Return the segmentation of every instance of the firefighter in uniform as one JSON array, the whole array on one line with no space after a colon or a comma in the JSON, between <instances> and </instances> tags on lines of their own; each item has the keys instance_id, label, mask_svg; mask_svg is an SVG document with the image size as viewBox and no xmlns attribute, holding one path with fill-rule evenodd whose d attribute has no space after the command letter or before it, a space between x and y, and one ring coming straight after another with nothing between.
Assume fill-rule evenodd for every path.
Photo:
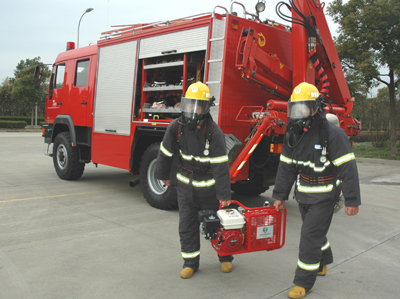
<instances>
[{"instance_id":1,"label":"firefighter in uniform","mask_svg":"<svg viewBox=\"0 0 400 299\"><path fill-rule=\"evenodd\" d=\"M210 90L207 85L198 82L189 86L186 93L181 100L181 107L182 113L181 117L171 122L168 127L164 136L157 159L155 177L163 181L166 186L176 185L178 197L179 215L179 231L182 255L184 262L180 277L189 278L198 270L200 257L200 236L198 214L199 210L218 210L220 204L224 207L231 203L230 179L228 159L223 132L212 119L209 112L212 101ZM232 256L219 257L222 271L227 273L232 271Z\"/></svg>"},{"instance_id":2,"label":"firefighter in uniform","mask_svg":"<svg viewBox=\"0 0 400 299\"><path fill-rule=\"evenodd\" d=\"M361 203L358 173L355 157L345 131L327 121L326 114L321 105L322 98L314 85L304 82L294 89L288 104L288 125L286 129L284 143L272 196L275 200L274 205L277 211L282 210L294 183L295 183L295 198L298 203L303 223L301 229L298 261L294 281L295 287L289 291L288 298L302 298L312 291L317 275L324 276L327 272L327 265L333 262L332 251L327 236L336 204L342 191L345 198L345 213L350 216L357 214Z\"/></svg>"}]
</instances>

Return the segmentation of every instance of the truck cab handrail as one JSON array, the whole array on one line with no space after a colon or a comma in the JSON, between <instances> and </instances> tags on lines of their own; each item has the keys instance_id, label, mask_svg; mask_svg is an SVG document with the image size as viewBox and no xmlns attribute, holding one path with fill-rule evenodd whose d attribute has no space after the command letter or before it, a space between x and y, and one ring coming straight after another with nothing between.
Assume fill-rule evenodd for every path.
<instances>
[{"instance_id":1,"label":"truck cab handrail","mask_svg":"<svg viewBox=\"0 0 400 299\"><path fill-rule=\"evenodd\" d=\"M243 18L246 18L246 14L247 15L251 16L253 20L257 19L257 16L254 14L247 12L245 6L241 3L236 1L232 1L230 9L230 14L233 14L233 5L236 4L237 4L243 8Z\"/></svg>"},{"instance_id":2,"label":"truck cab handrail","mask_svg":"<svg viewBox=\"0 0 400 299\"><path fill-rule=\"evenodd\" d=\"M227 14L229 13L227 9L225 7L218 5L216 5L213 10L212 15L213 19L215 16L215 12L216 8L221 8L225 10Z\"/></svg>"}]
</instances>

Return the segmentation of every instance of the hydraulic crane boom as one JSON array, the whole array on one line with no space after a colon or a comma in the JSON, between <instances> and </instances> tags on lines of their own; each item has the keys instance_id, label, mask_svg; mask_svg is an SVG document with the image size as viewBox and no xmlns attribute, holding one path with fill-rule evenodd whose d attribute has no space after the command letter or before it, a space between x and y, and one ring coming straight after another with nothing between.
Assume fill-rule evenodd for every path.
<instances>
[{"instance_id":1,"label":"hydraulic crane boom","mask_svg":"<svg viewBox=\"0 0 400 299\"><path fill-rule=\"evenodd\" d=\"M276 96L285 101L290 97L293 87L302 82L308 82L317 86L324 98L327 112L335 114L339 117L341 127L346 130L348 135L357 135L360 131L360 123L350 116L354 100L351 96L331 34L323 11L324 3L321 4L319 0L290 0L291 6L286 5L292 11L292 18L287 20L295 20L292 25L291 31L292 41L292 60L291 65L283 64L278 53L271 53L266 51L264 45L270 42L274 42L273 36L264 36L262 32L258 31L251 27L243 29L241 38L238 45L236 61L236 66L241 72L243 78L268 91L272 95ZM285 26L281 26L275 30L285 30ZM279 3L276 11L280 14L279 8ZM265 26L271 26L267 22Z\"/></svg>"}]
</instances>

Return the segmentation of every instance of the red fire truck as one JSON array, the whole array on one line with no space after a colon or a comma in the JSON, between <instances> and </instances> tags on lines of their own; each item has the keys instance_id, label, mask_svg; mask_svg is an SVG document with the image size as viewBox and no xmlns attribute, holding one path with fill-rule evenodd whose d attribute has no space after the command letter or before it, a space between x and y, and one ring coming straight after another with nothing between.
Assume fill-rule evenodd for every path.
<instances>
[{"instance_id":1,"label":"red fire truck","mask_svg":"<svg viewBox=\"0 0 400 299\"><path fill-rule=\"evenodd\" d=\"M230 8L216 6L212 13L201 14L171 21L122 26L117 29L103 33L97 44L75 49L73 43L67 43L67 51L59 54L53 66L46 103L46 119L47 125L43 126L43 137L48 146L47 155L52 156L56 173L61 179L74 180L82 176L86 163L102 164L127 170L133 174L139 174L140 184L145 198L152 206L162 209L176 208L177 203L175 191L154 178L155 163L161 140L168 124L180 114L180 98L192 82L201 81L207 84L216 100L210 114L225 133L230 166L232 189L237 194L257 195L268 189L274 182L287 119L287 101L294 86L304 81L315 84L324 96L327 111L339 117L340 127L350 135L358 135L361 124L350 116L353 103L323 11L324 5L317 0L291 0L289 4L278 4L276 11L282 18L293 22L291 27L269 20L261 20L259 14L265 7L265 0L258 0L255 13L249 13L241 2L232 2ZM282 12L283 8L291 12L291 17ZM36 75L41 75L38 68Z\"/></svg>"}]
</instances>

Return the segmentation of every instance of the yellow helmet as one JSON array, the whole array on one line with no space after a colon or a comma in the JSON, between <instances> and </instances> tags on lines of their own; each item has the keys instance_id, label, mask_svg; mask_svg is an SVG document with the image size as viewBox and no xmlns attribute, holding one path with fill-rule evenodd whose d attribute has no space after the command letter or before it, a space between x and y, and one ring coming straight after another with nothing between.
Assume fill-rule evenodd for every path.
<instances>
[{"instance_id":1,"label":"yellow helmet","mask_svg":"<svg viewBox=\"0 0 400 299\"><path fill-rule=\"evenodd\" d=\"M318 109L319 104L317 100L320 95L318 89L313 85L306 82L302 82L294 88L293 92L290 99L288 103L288 117L291 119L305 119L315 114Z\"/></svg>"},{"instance_id":2,"label":"yellow helmet","mask_svg":"<svg viewBox=\"0 0 400 299\"><path fill-rule=\"evenodd\" d=\"M187 90L185 95L181 98L181 108L183 117L188 120L198 120L202 118L206 114L209 112L210 106L211 93L209 87L201 82L197 82L190 85Z\"/></svg>"},{"instance_id":3,"label":"yellow helmet","mask_svg":"<svg viewBox=\"0 0 400 299\"><path fill-rule=\"evenodd\" d=\"M199 81L198 82L191 84L188 88L185 95L186 98L189 98L201 100L205 100L209 101L209 100L211 97L211 92L208 86L205 84Z\"/></svg>"}]
</instances>

